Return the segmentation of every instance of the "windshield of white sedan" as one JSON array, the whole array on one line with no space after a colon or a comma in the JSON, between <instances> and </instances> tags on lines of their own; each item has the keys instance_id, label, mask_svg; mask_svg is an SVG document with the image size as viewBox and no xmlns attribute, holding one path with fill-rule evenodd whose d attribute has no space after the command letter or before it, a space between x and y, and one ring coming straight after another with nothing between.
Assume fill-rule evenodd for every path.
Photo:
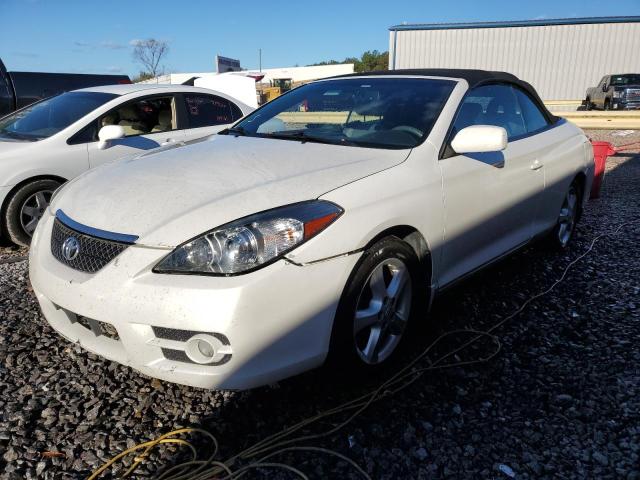
<instances>
[{"instance_id":1,"label":"windshield of white sedan","mask_svg":"<svg viewBox=\"0 0 640 480\"><path fill-rule=\"evenodd\" d=\"M247 117L226 133L230 134L273 138L309 142L380 148L411 148L421 143L429 133L455 84L453 81L413 78L361 78L322 81L302 86L274 100Z\"/></svg>"},{"instance_id":2,"label":"windshield of white sedan","mask_svg":"<svg viewBox=\"0 0 640 480\"><path fill-rule=\"evenodd\" d=\"M98 92L68 92L34 104L5 117L0 120L0 139L23 140L34 141L52 136L107 102L116 97L116 95Z\"/></svg>"}]
</instances>

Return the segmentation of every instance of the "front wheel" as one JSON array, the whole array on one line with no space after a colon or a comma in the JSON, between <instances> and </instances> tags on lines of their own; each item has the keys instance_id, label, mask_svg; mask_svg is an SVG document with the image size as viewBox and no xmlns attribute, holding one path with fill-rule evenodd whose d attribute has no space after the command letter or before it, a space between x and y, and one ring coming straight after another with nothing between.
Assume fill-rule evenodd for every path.
<instances>
[{"instance_id":1,"label":"front wheel","mask_svg":"<svg viewBox=\"0 0 640 480\"><path fill-rule=\"evenodd\" d=\"M606 99L604 103L604 110L609 111L607 110L611 110L611 104L610 100Z\"/></svg>"},{"instance_id":2,"label":"front wheel","mask_svg":"<svg viewBox=\"0 0 640 480\"><path fill-rule=\"evenodd\" d=\"M420 267L418 258L411 246L395 237L387 237L373 245L364 255L352 274L341 299L335 319L328 362L337 366L361 370L372 370L389 361L403 344L409 327L419 308L420 285L419 278Z\"/></svg>"},{"instance_id":3,"label":"front wheel","mask_svg":"<svg viewBox=\"0 0 640 480\"><path fill-rule=\"evenodd\" d=\"M582 197L582 189L580 183L575 179L570 186L566 194L561 207L556 225L548 237L548 242L552 247L562 250L567 248L574 235L577 222L580 215L580 208Z\"/></svg>"},{"instance_id":4,"label":"front wheel","mask_svg":"<svg viewBox=\"0 0 640 480\"><path fill-rule=\"evenodd\" d=\"M593 106L593 105L588 97L585 101L585 110L590 111L592 110Z\"/></svg>"},{"instance_id":5,"label":"front wheel","mask_svg":"<svg viewBox=\"0 0 640 480\"><path fill-rule=\"evenodd\" d=\"M54 192L60 185L58 181L47 179L33 181L26 184L19 188L13 195L8 202L4 217L4 223L9 239L14 243L21 246L28 246L30 242L38 222L44 213Z\"/></svg>"}]
</instances>

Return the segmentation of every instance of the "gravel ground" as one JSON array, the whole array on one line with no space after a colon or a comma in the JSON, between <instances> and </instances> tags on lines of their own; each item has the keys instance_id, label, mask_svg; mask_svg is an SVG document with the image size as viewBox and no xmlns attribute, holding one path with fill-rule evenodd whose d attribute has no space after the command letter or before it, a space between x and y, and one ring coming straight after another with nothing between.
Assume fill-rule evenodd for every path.
<instances>
[{"instance_id":1,"label":"gravel ground","mask_svg":"<svg viewBox=\"0 0 640 480\"><path fill-rule=\"evenodd\" d=\"M497 331L502 347L498 355L485 363L428 372L392 397L376 402L338 432L308 444L333 449L358 462L373 478L609 478L640 479L640 258L637 247L640 240L640 151L610 158L602 198L589 203L573 246L567 254L547 253L537 245L522 251L448 292L435 303L432 318L436 331L464 328L487 329L510 313L528 297L552 285L570 261L586 250L595 236L632 221L616 235L603 238L552 293L536 301ZM293 423L369 391L383 379L367 378L352 382L314 371L276 385L245 392L210 392L156 381L86 352L62 339L45 324L28 285L25 250L0 249L0 477L10 479L35 478L82 478L122 449L182 426L205 427L217 436L224 459ZM308 452L278 457L315 478L359 478L357 472L342 460ZM175 462L181 455L165 447L139 470L153 473L160 462ZM639 132L625 137L612 136L610 132L588 132L593 138L613 141L618 145L640 140ZM336 425L347 417L338 416L306 428L304 433L319 433ZM490 342L483 341L471 352L461 352L462 361L490 352ZM294 478L288 474L254 470L255 478ZM460 341L455 339L437 349L443 352ZM205 454L206 442L195 439Z\"/></svg>"}]
</instances>

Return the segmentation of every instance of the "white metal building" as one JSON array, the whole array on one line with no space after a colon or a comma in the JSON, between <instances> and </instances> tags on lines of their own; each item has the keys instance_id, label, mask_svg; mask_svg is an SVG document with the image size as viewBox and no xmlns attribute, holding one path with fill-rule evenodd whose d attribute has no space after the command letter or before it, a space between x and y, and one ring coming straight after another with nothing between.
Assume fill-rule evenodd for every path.
<instances>
[{"instance_id":1,"label":"white metal building","mask_svg":"<svg viewBox=\"0 0 640 480\"><path fill-rule=\"evenodd\" d=\"M512 73L533 85L545 101L582 99L588 87L595 86L605 74L640 73L640 16L627 17L608 17L498 22L437 24L406 24L390 27L389 69L414 68L468 68L505 71Z\"/></svg>"}]
</instances>

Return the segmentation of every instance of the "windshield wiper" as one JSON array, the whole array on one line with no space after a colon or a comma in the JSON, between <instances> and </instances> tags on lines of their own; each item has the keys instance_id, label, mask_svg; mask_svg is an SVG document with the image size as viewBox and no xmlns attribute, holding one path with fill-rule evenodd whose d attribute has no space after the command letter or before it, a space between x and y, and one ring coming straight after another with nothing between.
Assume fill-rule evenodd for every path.
<instances>
[{"instance_id":1,"label":"windshield wiper","mask_svg":"<svg viewBox=\"0 0 640 480\"><path fill-rule=\"evenodd\" d=\"M227 135L232 134L236 136L248 136L248 132L242 127L240 126L236 126L238 127L233 127L225 129L217 133L223 135Z\"/></svg>"},{"instance_id":2,"label":"windshield wiper","mask_svg":"<svg viewBox=\"0 0 640 480\"><path fill-rule=\"evenodd\" d=\"M290 140L289 139L301 141L303 143L308 142L315 143L339 145L353 145L355 144L345 139L337 139L333 140L327 138L310 135L303 131L298 130L289 132L283 131L266 134L263 136L270 138Z\"/></svg>"}]
</instances>

